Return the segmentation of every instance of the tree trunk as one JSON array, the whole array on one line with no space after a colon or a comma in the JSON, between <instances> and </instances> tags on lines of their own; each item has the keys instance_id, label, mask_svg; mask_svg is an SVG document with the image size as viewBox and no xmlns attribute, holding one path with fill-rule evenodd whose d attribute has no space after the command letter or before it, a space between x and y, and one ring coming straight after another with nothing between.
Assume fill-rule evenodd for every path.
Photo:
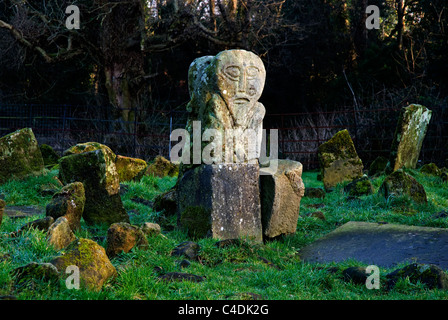
<instances>
[{"instance_id":1,"label":"tree trunk","mask_svg":"<svg viewBox=\"0 0 448 320\"><path fill-rule=\"evenodd\" d=\"M101 47L104 59L104 64L105 84L110 102L114 107L117 115L127 122L127 129L132 129L132 122L134 121L135 113L134 108L137 107L138 93L141 94L141 90L143 83L144 67L144 56L140 44L142 39L141 34L144 16L144 11L140 0L127 0L126 3L120 2L109 2L104 6L105 16L101 33Z\"/></svg>"}]
</instances>

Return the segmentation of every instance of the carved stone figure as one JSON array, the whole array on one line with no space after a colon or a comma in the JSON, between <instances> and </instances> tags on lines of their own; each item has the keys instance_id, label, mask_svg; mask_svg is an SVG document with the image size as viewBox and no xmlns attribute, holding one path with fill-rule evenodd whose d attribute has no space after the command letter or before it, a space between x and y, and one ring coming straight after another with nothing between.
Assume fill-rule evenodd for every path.
<instances>
[{"instance_id":1,"label":"carved stone figure","mask_svg":"<svg viewBox=\"0 0 448 320\"><path fill-rule=\"evenodd\" d=\"M265 108L258 100L261 96L264 85L266 74L263 63L259 57L251 52L243 50L226 50L214 56L207 56L196 59L190 66L189 73L189 87L191 99L186 109L191 113L186 127L191 136L193 132L193 121L201 121L201 135L207 129L217 130L212 132L216 146L223 146L222 154L224 158L218 157L213 163L228 162L248 162L258 158L260 154L262 131L262 123L265 113ZM206 141L203 146L211 143Z\"/></svg>"}]
</instances>

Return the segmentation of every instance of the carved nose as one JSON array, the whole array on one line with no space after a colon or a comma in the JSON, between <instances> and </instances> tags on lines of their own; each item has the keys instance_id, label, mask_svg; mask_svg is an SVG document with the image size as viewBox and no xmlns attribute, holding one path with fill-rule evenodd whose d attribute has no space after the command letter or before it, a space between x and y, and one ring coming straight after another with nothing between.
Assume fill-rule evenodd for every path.
<instances>
[{"instance_id":1,"label":"carved nose","mask_svg":"<svg viewBox=\"0 0 448 320\"><path fill-rule=\"evenodd\" d=\"M242 72L239 78L238 85L238 92L246 92L246 77L244 72Z\"/></svg>"}]
</instances>

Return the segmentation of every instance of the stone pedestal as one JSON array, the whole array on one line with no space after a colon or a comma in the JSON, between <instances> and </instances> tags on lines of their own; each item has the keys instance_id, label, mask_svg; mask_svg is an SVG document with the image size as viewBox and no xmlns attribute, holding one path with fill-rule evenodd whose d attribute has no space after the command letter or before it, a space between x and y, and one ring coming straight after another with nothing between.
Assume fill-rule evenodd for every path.
<instances>
[{"instance_id":1,"label":"stone pedestal","mask_svg":"<svg viewBox=\"0 0 448 320\"><path fill-rule=\"evenodd\" d=\"M260 177L263 234L265 237L272 238L282 235L291 234L296 232L298 219L300 211L300 201L304 194L305 187L301 177L303 168L302 163L290 160L273 160L278 163L270 168L262 168L263 173Z\"/></svg>"},{"instance_id":2,"label":"stone pedestal","mask_svg":"<svg viewBox=\"0 0 448 320\"><path fill-rule=\"evenodd\" d=\"M178 211L178 221L181 226L188 229L190 235L198 237L209 235L217 239L249 238L258 242L262 242L261 210L259 192L259 168L258 164L237 163L239 164L232 164L201 165L184 173L178 183L177 191Z\"/></svg>"}]
</instances>

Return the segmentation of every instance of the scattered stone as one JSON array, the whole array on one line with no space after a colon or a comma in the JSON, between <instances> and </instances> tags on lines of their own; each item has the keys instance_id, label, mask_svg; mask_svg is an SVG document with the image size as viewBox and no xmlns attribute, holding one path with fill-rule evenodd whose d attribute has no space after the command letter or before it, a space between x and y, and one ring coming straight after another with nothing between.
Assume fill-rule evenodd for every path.
<instances>
[{"instance_id":1,"label":"scattered stone","mask_svg":"<svg viewBox=\"0 0 448 320\"><path fill-rule=\"evenodd\" d=\"M30 222L24 225L18 230L17 231L12 233L10 236L15 237L19 235L23 232L31 228L37 229L42 231L47 232L50 227L54 222L54 218L52 217L46 217L44 218L38 219Z\"/></svg>"},{"instance_id":2,"label":"scattered stone","mask_svg":"<svg viewBox=\"0 0 448 320\"><path fill-rule=\"evenodd\" d=\"M69 224L71 229L74 231L78 230L80 228L80 224L81 218L83 214L86 198L85 197L85 190L83 184L80 182L75 182L67 185L62 188L58 193L54 194L51 200L46 207L46 216L50 216L57 220L60 217L65 217Z\"/></svg>"},{"instance_id":3,"label":"scattered stone","mask_svg":"<svg viewBox=\"0 0 448 320\"><path fill-rule=\"evenodd\" d=\"M189 235L196 237L203 237L210 233L213 238L226 239L245 237L261 242L262 238L261 212L259 190L259 164L237 163L218 165L202 165L184 173L177 185L178 217L180 225L188 230Z\"/></svg>"},{"instance_id":4,"label":"scattered stone","mask_svg":"<svg viewBox=\"0 0 448 320\"><path fill-rule=\"evenodd\" d=\"M119 192L120 187L118 174L115 165L115 155L107 146L95 143L91 145L76 145L72 151L67 151L63 154L71 154L60 158L60 169L59 174L62 181L66 184L80 181L84 186L86 199L84 208L83 217L87 224L102 224L110 225L116 222L129 222L129 217L123 206ZM90 150L90 148L98 148L92 151L83 152L82 150Z\"/></svg>"},{"instance_id":5,"label":"scattered stone","mask_svg":"<svg viewBox=\"0 0 448 320\"><path fill-rule=\"evenodd\" d=\"M448 211L441 211L439 212L438 212L434 214L433 214L431 218L433 219L444 218L448 217Z\"/></svg>"},{"instance_id":6,"label":"scattered stone","mask_svg":"<svg viewBox=\"0 0 448 320\"><path fill-rule=\"evenodd\" d=\"M205 278L201 276L196 275L187 273L175 272L169 272L161 276L159 276L159 280L160 279L168 282L175 281L179 282L182 281L201 282L205 280Z\"/></svg>"},{"instance_id":7,"label":"scattered stone","mask_svg":"<svg viewBox=\"0 0 448 320\"><path fill-rule=\"evenodd\" d=\"M199 244L195 242L191 241L186 241L181 243L174 248L171 253L171 256L184 256L189 259L192 260L197 260L200 248Z\"/></svg>"},{"instance_id":8,"label":"scattered stone","mask_svg":"<svg viewBox=\"0 0 448 320\"><path fill-rule=\"evenodd\" d=\"M108 258L104 248L93 241L89 239L81 238L73 242L65 249L65 254L55 258L51 263L56 266L59 272L65 274L67 267L75 265L79 268L80 282L80 286L87 289L95 291L99 291L107 280L117 275L117 271Z\"/></svg>"},{"instance_id":9,"label":"scattered stone","mask_svg":"<svg viewBox=\"0 0 448 320\"><path fill-rule=\"evenodd\" d=\"M366 272L366 268L364 267L350 267L343 270L342 273L344 280L348 281L352 281L355 284L365 285L367 279L369 275Z\"/></svg>"},{"instance_id":10,"label":"scattered stone","mask_svg":"<svg viewBox=\"0 0 448 320\"><path fill-rule=\"evenodd\" d=\"M355 196L353 197L360 196L369 195L374 193L374 188L372 183L368 177L364 176L351 182L344 187L344 192L348 193L349 196Z\"/></svg>"},{"instance_id":11,"label":"scattered stone","mask_svg":"<svg viewBox=\"0 0 448 320\"><path fill-rule=\"evenodd\" d=\"M401 168L415 169L417 164L422 144L426 134L429 121L431 120L432 111L421 105L413 104L406 107L402 108L398 121L394 137L392 144L389 162L387 170L391 171L395 171Z\"/></svg>"},{"instance_id":12,"label":"scattered stone","mask_svg":"<svg viewBox=\"0 0 448 320\"><path fill-rule=\"evenodd\" d=\"M128 223L122 223L115 223L110 226L107 233L107 245L106 252L108 257L112 258L116 256L122 252L127 253L135 247L138 248L147 248L149 244L144 233L143 233L141 229Z\"/></svg>"},{"instance_id":13,"label":"scattered stone","mask_svg":"<svg viewBox=\"0 0 448 320\"><path fill-rule=\"evenodd\" d=\"M300 203L305 191L305 187L301 177L303 168L302 163L290 160L271 160L271 164L270 168L262 168L263 173L260 177L260 183L261 217L262 221L263 235L268 238L273 238L282 235L292 234L296 232L298 219L300 212Z\"/></svg>"},{"instance_id":14,"label":"scattered stone","mask_svg":"<svg viewBox=\"0 0 448 320\"><path fill-rule=\"evenodd\" d=\"M434 163L424 164L420 169L420 172L423 173L430 175L437 176L441 176L442 172L442 170L438 168L436 164Z\"/></svg>"},{"instance_id":15,"label":"scattered stone","mask_svg":"<svg viewBox=\"0 0 448 320\"><path fill-rule=\"evenodd\" d=\"M382 156L378 156L370 165L368 172L368 174L370 177L379 175L383 174L387 166L389 160L386 158Z\"/></svg>"},{"instance_id":16,"label":"scattered stone","mask_svg":"<svg viewBox=\"0 0 448 320\"><path fill-rule=\"evenodd\" d=\"M72 242L77 239L73 232L68 221L65 216L61 216L51 225L48 231L47 236L47 242L51 245L58 251L68 246Z\"/></svg>"},{"instance_id":17,"label":"scattered stone","mask_svg":"<svg viewBox=\"0 0 448 320\"><path fill-rule=\"evenodd\" d=\"M153 201L152 201L138 197L133 197L135 198L131 198L130 200L136 203L142 204L146 206L151 207L153 206Z\"/></svg>"},{"instance_id":18,"label":"scattered stone","mask_svg":"<svg viewBox=\"0 0 448 320\"><path fill-rule=\"evenodd\" d=\"M176 215L177 211L177 193L175 188L172 189L159 195L158 195L154 198L153 209L156 211L163 211L164 215L167 216L172 216Z\"/></svg>"},{"instance_id":19,"label":"scattered stone","mask_svg":"<svg viewBox=\"0 0 448 320\"><path fill-rule=\"evenodd\" d=\"M116 167L120 182L129 181L140 181L144 174L147 167L147 162L141 159L128 157L117 155L115 162Z\"/></svg>"},{"instance_id":20,"label":"scattered stone","mask_svg":"<svg viewBox=\"0 0 448 320\"><path fill-rule=\"evenodd\" d=\"M179 266L182 268L186 268L190 266L191 264L191 262L185 259L179 262Z\"/></svg>"},{"instance_id":21,"label":"scattered stone","mask_svg":"<svg viewBox=\"0 0 448 320\"><path fill-rule=\"evenodd\" d=\"M325 198L326 192L321 188L306 188L305 191L304 196L310 198L321 198L321 199Z\"/></svg>"},{"instance_id":22,"label":"scattered stone","mask_svg":"<svg viewBox=\"0 0 448 320\"><path fill-rule=\"evenodd\" d=\"M42 156L45 167L51 167L57 165L60 157L54 150L52 147L46 144L42 144L39 146Z\"/></svg>"},{"instance_id":23,"label":"scattered stone","mask_svg":"<svg viewBox=\"0 0 448 320\"><path fill-rule=\"evenodd\" d=\"M31 289L35 288L39 281L51 282L56 283L59 281L59 273L55 266L50 263L41 263L31 262L31 263L13 270L14 283L17 288L27 287Z\"/></svg>"},{"instance_id":24,"label":"scattered stone","mask_svg":"<svg viewBox=\"0 0 448 320\"><path fill-rule=\"evenodd\" d=\"M447 290L448 288L448 277L444 270L437 266L433 264L428 264L415 263L396 270L386 275L387 281L387 286L389 289L395 286L396 282L401 279L409 278L410 281L415 283L415 282L419 281L423 283L429 287L429 289L435 289L435 288Z\"/></svg>"},{"instance_id":25,"label":"scattered stone","mask_svg":"<svg viewBox=\"0 0 448 320\"><path fill-rule=\"evenodd\" d=\"M88 142L84 143L80 143L73 146L63 152L63 157L71 155L78 154L79 154L87 152L94 151L107 148L108 149L112 152L112 150L110 150L110 148L103 144L96 142Z\"/></svg>"},{"instance_id":26,"label":"scattered stone","mask_svg":"<svg viewBox=\"0 0 448 320\"><path fill-rule=\"evenodd\" d=\"M427 198L425 190L423 186L414 178L402 170L400 169L387 176L380 187L378 192L383 195L386 199L390 196L406 196L412 199L417 203L427 203Z\"/></svg>"},{"instance_id":27,"label":"scattered stone","mask_svg":"<svg viewBox=\"0 0 448 320\"><path fill-rule=\"evenodd\" d=\"M150 176L152 175L158 177L163 177L168 176L173 177L178 175L179 171L179 167L162 156L157 156L152 163L148 165L146 170L145 175Z\"/></svg>"},{"instance_id":28,"label":"scattered stone","mask_svg":"<svg viewBox=\"0 0 448 320\"><path fill-rule=\"evenodd\" d=\"M33 174L38 174L42 172L44 168L44 164L39 146L31 128L23 128L0 138L0 185L12 179L20 179Z\"/></svg>"},{"instance_id":29,"label":"scattered stone","mask_svg":"<svg viewBox=\"0 0 448 320\"><path fill-rule=\"evenodd\" d=\"M321 211L316 211L311 213L310 212L310 217L312 217L325 221L326 219L326 218L323 212Z\"/></svg>"},{"instance_id":30,"label":"scattered stone","mask_svg":"<svg viewBox=\"0 0 448 320\"><path fill-rule=\"evenodd\" d=\"M324 186L326 191L332 190L337 184L346 181L350 181L362 177L363 173L363 164L357 153L352 140L347 130L345 129L337 133L329 140L318 147L318 157Z\"/></svg>"},{"instance_id":31,"label":"scattered stone","mask_svg":"<svg viewBox=\"0 0 448 320\"><path fill-rule=\"evenodd\" d=\"M4 209L6 206L6 202L4 200L0 199L0 228L1 226L3 217Z\"/></svg>"},{"instance_id":32,"label":"scattered stone","mask_svg":"<svg viewBox=\"0 0 448 320\"><path fill-rule=\"evenodd\" d=\"M155 223L145 222L142 227L141 229L143 233L147 236L156 236L160 234L161 234L161 228L159 224Z\"/></svg>"}]
</instances>

